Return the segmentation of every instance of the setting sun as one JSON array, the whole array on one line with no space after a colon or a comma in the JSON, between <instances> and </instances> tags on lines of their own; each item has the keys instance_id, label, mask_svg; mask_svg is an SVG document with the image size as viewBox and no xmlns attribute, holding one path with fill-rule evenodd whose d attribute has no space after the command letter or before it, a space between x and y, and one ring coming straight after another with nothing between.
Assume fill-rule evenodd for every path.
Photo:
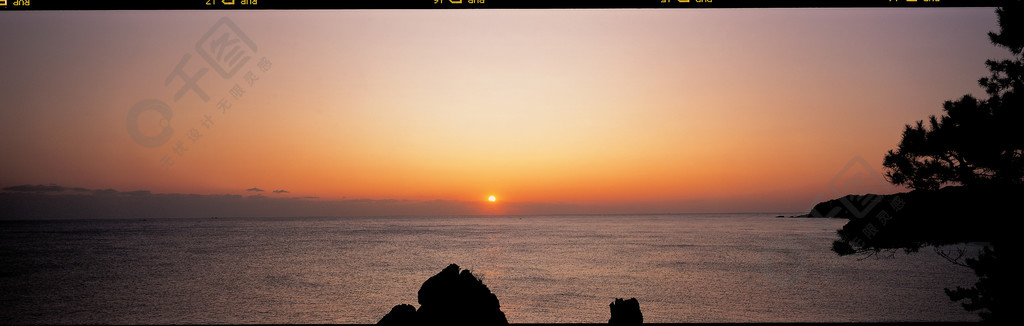
<instances>
[{"instance_id":1,"label":"setting sun","mask_svg":"<svg viewBox=\"0 0 1024 326\"><path fill-rule=\"evenodd\" d=\"M489 196L488 199L489 202L494 202L496 201L496 197L492 195L493 196Z\"/></svg>"}]
</instances>

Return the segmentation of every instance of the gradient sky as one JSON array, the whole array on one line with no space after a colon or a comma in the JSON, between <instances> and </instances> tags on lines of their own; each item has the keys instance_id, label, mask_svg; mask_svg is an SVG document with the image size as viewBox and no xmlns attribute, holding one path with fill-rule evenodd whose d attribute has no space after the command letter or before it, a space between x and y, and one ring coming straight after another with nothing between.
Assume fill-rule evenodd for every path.
<instances>
[{"instance_id":1,"label":"gradient sky","mask_svg":"<svg viewBox=\"0 0 1024 326\"><path fill-rule=\"evenodd\" d=\"M158 193L247 194L246 189L260 187L267 196L314 196L326 201L351 198L480 202L495 194L501 203L571 204L590 214L604 211L680 212L804 211L830 193L830 182L858 156L879 172L883 154L897 144L904 124L940 113L941 103L969 93L984 94L975 81L986 74L985 59L1006 57L1008 53L991 45L984 33L998 29L993 8L947 8L939 9L597 10L302 11L0 12L0 186L48 184L95 189L148 190ZM249 88L239 76L225 80L211 70L198 83L213 98L204 104L193 92L174 102L181 80L163 84L183 55L193 55L185 70L192 73L206 66L193 47L208 29L226 15L259 47L255 56L273 63L265 73L252 62L243 69L258 72L259 79ZM155 149L137 145L127 134L126 117L133 104L148 98L163 100L174 110L172 141ZM235 82L244 86L245 94L224 114L215 105ZM143 130L159 130L159 119L147 115ZM189 150L177 157L171 146L180 139ZM206 115L212 116L213 126L202 130L199 122ZM191 127L203 134L194 142L185 137ZM170 169L160 166L165 155L176 159Z\"/></svg>"}]
</instances>

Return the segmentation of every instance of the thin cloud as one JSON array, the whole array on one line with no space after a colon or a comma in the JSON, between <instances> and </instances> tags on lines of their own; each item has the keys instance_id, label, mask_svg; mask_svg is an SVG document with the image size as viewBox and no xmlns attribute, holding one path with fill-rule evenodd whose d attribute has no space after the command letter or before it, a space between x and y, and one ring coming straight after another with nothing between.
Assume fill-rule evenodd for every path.
<instances>
[{"instance_id":1,"label":"thin cloud","mask_svg":"<svg viewBox=\"0 0 1024 326\"><path fill-rule=\"evenodd\" d=\"M289 191L285 190L273 190L273 193L290 193Z\"/></svg>"},{"instance_id":2,"label":"thin cloud","mask_svg":"<svg viewBox=\"0 0 1024 326\"><path fill-rule=\"evenodd\" d=\"M263 192L264 190L259 188L253 187L255 188L250 188L245 191L252 192Z\"/></svg>"},{"instance_id":3,"label":"thin cloud","mask_svg":"<svg viewBox=\"0 0 1024 326\"><path fill-rule=\"evenodd\" d=\"M52 185L44 186L7 187L13 189L0 193L0 220L52 219L155 218L201 218L219 216L271 217L306 216L401 216L416 215L445 216L478 214L477 203L450 201L423 201L384 199L358 199L324 200L314 196L270 198L258 193L247 196L228 194L206 194L154 193L148 190L120 191L113 189L99 189L82 192L66 191L73 188ZM287 190L275 190L274 193L287 193Z\"/></svg>"},{"instance_id":4,"label":"thin cloud","mask_svg":"<svg viewBox=\"0 0 1024 326\"><path fill-rule=\"evenodd\" d=\"M44 186L42 185L23 185L21 186L16 186L4 188L3 190L10 192L38 193L55 192L71 191L80 192L86 192L89 190L82 188L74 188L62 187L55 185Z\"/></svg>"}]
</instances>

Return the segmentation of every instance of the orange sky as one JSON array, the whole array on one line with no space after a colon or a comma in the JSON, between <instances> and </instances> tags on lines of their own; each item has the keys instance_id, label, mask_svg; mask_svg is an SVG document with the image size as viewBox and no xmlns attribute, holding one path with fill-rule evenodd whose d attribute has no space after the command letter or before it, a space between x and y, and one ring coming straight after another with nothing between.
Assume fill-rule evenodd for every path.
<instances>
[{"instance_id":1,"label":"orange sky","mask_svg":"<svg viewBox=\"0 0 1024 326\"><path fill-rule=\"evenodd\" d=\"M0 186L39 184L175 193L248 194L246 188L287 189L290 196L483 202L492 194L502 203L558 203L614 211L803 211L829 191L829 182L853 159L861 157L879 172L883 153L897 144L903 124L939 113L942 101L981 92L975 81L986 73L983 60L1007 55L988 43L985 33L997 27L992 8L951 9L579 10L339 11L236 12L1 12L0 21L0 33L0 104ZM193 56L186 68L191 74L205 66L194 45L223 16L229 17L259 48L246 69L260 75L251 87L240 76L224 79L211 69L198 83L213 98L207 103L190 91L175 103L173 97L183 81L163 82L185 53ZM126 114L134 104L149 97L166 102L174 111L172 141L153 149L138 145L126 134ZM225 114L215 106L235 83L247 90ZM146 132L160 131L159 119L149 114L140 122ZM254 63L265 56L273 64L264 72ZM171 149L178 140L188 149L179 156ZM196 141L186 138L191 127L203 133ZM203 129L199 121L209 114L213 127ZM170 168L160 166L165 155L176 160Z\"/></svg>"}]
</instances>

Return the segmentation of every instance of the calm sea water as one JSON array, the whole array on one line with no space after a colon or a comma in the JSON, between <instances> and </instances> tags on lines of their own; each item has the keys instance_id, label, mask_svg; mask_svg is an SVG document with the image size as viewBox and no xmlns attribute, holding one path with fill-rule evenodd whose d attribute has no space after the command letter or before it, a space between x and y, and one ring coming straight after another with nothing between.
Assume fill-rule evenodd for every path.
<instances>
[{"instance_id":1,"label":"calm sea water","mask_svg":"<svg viewBox=\"0 0 1024 326\"><path fill-rule=\"evenodd\" d=\"M608 322L608 304L616 297L637 297L647 322L904 321L978 320L945 297L943 288L974 284L972 271L949 263L928 248L910 256L901 252L890 258L837 257L828 248L843 220L772 218L773 214L715 214L703 215L327 218L251 218L14 222L0 222L0 323L374 323L398 303L418 304L415 297L422 282L452 262L471 270L495 292L510 322Z\"/></svg>"}]
</instances>

